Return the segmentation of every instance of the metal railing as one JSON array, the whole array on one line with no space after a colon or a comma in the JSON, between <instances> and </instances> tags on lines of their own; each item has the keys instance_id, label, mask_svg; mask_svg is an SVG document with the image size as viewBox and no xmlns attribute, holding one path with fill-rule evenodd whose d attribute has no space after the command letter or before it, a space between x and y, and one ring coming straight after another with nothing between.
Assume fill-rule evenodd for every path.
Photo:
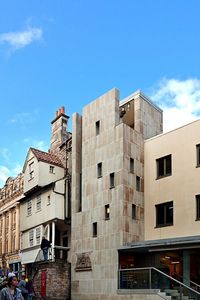
<instances>
[{"instance_id":1,"label":"metal railing","mask_svg":"<svg viewBox=\"0 0 200 300\"><path fill-rule=\"evenodd\" d=\"M121 269L119 270L118 279L118 288L121 289L151 289L159 290L164 292L172 297L172 299L191 299L200 300L200 292L197 291L174 278L159 270L153 267L147 268L141 268Z\"/></svg>"},{"instance_id":2,"label":"metal railing","mask_svg":"<svg viewBox=\"0 0 200 300\"><path fill-rule=\"evenodd\" d=\"M47 261L52 262L54 262L56 259L67 260L67 254L70 248L69 247L59 246L56 246L48 248L48 252ZM31 270L31 275L32 279L35 277L38 271L38 264L46 261L44 259L43 250L41 249L39 249L34 262L33 262Z\"/></svg>"}]
</instances>

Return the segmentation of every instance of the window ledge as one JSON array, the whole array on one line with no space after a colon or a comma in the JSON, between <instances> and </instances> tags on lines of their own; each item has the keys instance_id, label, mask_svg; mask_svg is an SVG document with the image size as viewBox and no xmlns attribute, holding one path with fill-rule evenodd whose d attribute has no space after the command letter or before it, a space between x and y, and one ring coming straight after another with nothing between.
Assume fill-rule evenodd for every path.
<instances>
[{"instance_id":1,"label":"window ledge","mask_svg":"<svg viewBox=\"0 0 200 300\"><path fill-rule=\"evenodd\" d=\"M172 223L170 224L164 224L155 226L154 228L160 228L164 227L173 226L175 224Z\"/></svg>"},{"instance_id":2,"label":"window ledge","mask_svg":"<svg viewBox=\"0 0 200 300\"><path fill-rule=\"evenodd\" d=\"M172 176L172 173L169 174L157 177L156 180L157 180L167 177Z\"/></svg>"}]
</instances>

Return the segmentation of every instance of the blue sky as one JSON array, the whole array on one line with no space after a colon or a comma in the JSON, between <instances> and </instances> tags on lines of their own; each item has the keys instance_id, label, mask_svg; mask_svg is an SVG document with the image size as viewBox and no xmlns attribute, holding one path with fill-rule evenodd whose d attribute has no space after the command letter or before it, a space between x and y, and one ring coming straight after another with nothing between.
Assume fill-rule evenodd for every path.
<instances>
[{"instance_id":1,"label":"blue sky","mask_svg":"<svg viewBox=\"0 0 200 300\"><path fill-rule=\"evenodd\" d=\"M17 0L1 0L0 5L0 101L1 105L0 124L0 188L4 185L6 178L10 176L15 176L21 171L28 148L32 146L47 151L50 143L50 123L59 107L64 106L69 117L74 112L81 113L82 107L110 89L114 87L118 88L122 99L135 91L140 89L164 110L164 118L165 130L169 130L199 118L200 112L200 0L194 0L89 0Z\"/></svg>"}]
</instances>

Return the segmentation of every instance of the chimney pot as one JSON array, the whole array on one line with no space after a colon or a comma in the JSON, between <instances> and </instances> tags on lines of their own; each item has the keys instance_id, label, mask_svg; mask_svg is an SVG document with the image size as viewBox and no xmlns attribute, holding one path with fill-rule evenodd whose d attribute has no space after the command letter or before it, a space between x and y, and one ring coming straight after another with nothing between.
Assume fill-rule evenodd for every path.
<instances>
[{"instance_id":1,"label":"chimney pot","mask_svg":"<svg viewBox=\"0 0 200 300\"><path fill-rule=\"evenodd\" d=\"M62 114L61 113L61 109L60 107L58 112L60 113L58 115Z\"/></svg>"},{"instance_id":2,"label":"chimney pot","mask_svg":"<svg viewBox=\"0 0 200 300\"><path fill-rule=\"evenodd\" d=\"M58 111L56 111L56 118L58 115Z\"/></svg>"},{"instance_id":3,"label":"chimney pot","mask_svg":"<svg viewBox=\"0 0 200 300\"><path fill-rule=\"evenodd\" d=\"M63 105L61 108L61 113L64 114L65 114L65 109Z\"/></svg>"}]
</instances>

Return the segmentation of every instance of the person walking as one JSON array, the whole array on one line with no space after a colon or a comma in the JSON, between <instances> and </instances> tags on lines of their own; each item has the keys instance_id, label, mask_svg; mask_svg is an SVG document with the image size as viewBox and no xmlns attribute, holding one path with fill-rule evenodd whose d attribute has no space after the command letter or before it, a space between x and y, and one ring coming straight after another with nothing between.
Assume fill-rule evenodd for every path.
<instances>
[{"instance_id":1,"label":"person walking","mask_svg":"<svg viewBox=\"0 0 200 300\"><path fill-rule=\"evenodd\" d=\"M26 276L24 275L22 275L22 278L19 283L18 286L21 291L22 295L24 299L24 300L28 300L28 294L27 283L25 279L26 279Z\"/></svg>"},{"instance_id":2,"label":"person walking","mask_svg":"<svg viewBox=\"0 0 200 300\"><path fill-rule=\"evenodd\" d=\"M43 250L44 261L47 261L48 259L48 253L49 249L51 246L51 242L49 241L43 236L42 239L41 246L42 252Z\"/></svg>"},{"instance_id":3,"label":"person walking","mask_svg":"<svg viewBox=\"0 0 200 300\"><path fill-rule=\"evenodd\" d=\"M18 285L18 281L16 276L10 276L9 278L8 276L7 286L2 289L0 293L0 300L24 300L24 299L20 290L17 286Z\"/></svg>"}]
</instances>

